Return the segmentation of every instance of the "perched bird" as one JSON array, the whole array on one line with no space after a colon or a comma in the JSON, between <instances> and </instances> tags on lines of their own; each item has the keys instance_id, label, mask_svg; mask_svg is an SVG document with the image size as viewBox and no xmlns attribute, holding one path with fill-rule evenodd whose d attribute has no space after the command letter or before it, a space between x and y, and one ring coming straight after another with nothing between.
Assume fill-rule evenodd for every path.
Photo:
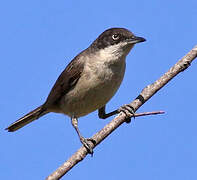
<instances>
[{"instance_id":1,"label":"perched bird","mask_svg":"<svg viewBox=\"0 0 197 180\"><path fill-rule=\"evenodd\" d=\"M78 135L82 144L87 148L88 152L92 154L93 152L88 141L92 139L87 139L82 136L78 128L78 118L86 115L98 109L98 113L99 117L104 119L121 111L134 113L132 109L128 104L119 109L107 114L105 112L105 105L114 95L118 89L123 79L125 71L125 58L136 43L145 42L144 38L135 36L132 32L124 28L112 28L105 31L86 49L77 55L68 65L58 78L50 92L45 102L40 106L23 117L16 121L7 128L5 129L11 132L16 131L31 122L50 112L61 113L68 115L71 119L72 124Z\"/></svg>"}]
</instances>

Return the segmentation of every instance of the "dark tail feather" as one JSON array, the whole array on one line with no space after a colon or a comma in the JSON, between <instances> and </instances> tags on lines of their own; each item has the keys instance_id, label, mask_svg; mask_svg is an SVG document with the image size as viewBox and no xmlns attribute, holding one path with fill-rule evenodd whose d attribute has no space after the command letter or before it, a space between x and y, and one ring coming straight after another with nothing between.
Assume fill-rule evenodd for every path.
<instances>
[{"instance_id":1,"label":"dark tail feather","mask_svg":"<svg viewBox=\"0 0 197 180\"><path fill-rule=\"evenodd\" d=\"M5 129L8 130L9 132L13 132L19 129L35 120L48 113L47 111L42 109L42 106L39 107L32 111L27 114L23 117L13 123L7 128Z\"/></svg>"}]
</instances>

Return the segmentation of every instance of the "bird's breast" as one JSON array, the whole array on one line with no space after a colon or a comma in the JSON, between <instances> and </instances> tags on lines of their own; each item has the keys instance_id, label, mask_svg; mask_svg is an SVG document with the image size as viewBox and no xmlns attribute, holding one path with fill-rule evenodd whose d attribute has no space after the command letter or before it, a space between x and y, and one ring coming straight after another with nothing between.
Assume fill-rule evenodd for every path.
<instances>
[{"instance_id":1,"label":"bird's breast","mask_svg":"<svg viewBox=\"0 0 197 180\"><path fill-rule=\"evenodd\" d=\"M80 78L75 86L71 91L67 93L63 99L63 105L61 108L64 113L70 116L74 115L74 116L78 117L83 116L98 109L102 107L111 99L118 89L121 83L124 76L125 68L125 59L115 63L110 64L105 62L99 61L94 62L86 63L84 69Z\"/></svg>"}]
</instances>

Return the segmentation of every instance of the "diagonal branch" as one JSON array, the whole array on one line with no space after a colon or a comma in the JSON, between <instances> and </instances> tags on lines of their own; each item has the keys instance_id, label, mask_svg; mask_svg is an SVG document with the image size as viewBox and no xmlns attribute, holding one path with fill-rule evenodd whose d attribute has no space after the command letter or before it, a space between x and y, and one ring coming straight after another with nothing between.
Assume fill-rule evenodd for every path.
<instances>
[{"instance_id":1,"label":"diagonal branch","mask_svg":"<svg viewBox=\"0 0 197 180\"><path fill-rule=\"evenodd\" d=\"M188 68L193 60L197 57L197 46L195 46L191 51L180 60L163 75L158 80L144 88L138 97L132 102L130 104L135 110L136 111L138 109L149 99L159 90L163 87L173 78L181 72ZM61 178L63 176L74 166L85 158L88 153L85 147L82 146L79 150L75 153L63 164L54 172L45 179L48 180L57 180ZM95 141L95 144L91 144L92 149L93 148L103 141L106 137L110 134L123 123L125 122L126 116L125 114L121 112L109 123L92 137Z\"/></svg>"}]
</instances>

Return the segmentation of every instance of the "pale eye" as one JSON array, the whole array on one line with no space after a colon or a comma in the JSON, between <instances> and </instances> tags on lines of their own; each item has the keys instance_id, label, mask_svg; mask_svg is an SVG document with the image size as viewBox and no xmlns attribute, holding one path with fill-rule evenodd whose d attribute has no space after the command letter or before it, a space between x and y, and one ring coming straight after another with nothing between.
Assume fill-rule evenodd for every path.
<instances>
[{"instance_id":1,"label":"pale eye","mask_svg":"<svg viewBox=\"0 0 197 180\"><path fill-rule=\"evenodd\" d=\"M113 34L112 37L113 40L118 40L119 39L119 35L117 34Z\"/></svg>"}]
</instances>

